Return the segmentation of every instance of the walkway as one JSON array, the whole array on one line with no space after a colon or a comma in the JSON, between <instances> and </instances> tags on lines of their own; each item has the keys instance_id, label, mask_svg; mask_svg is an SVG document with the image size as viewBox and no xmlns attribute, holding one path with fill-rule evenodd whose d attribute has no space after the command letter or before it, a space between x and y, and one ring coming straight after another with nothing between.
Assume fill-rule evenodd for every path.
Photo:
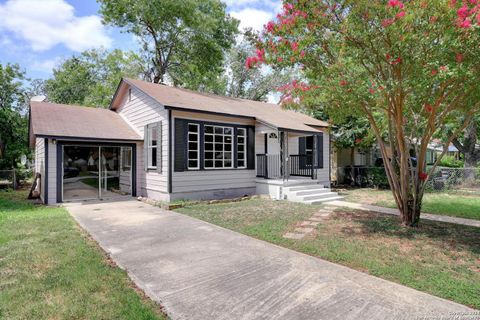
<instances>
[{"instance_id":1,"label":"walkway","mask_svg":"<svg viewBox=\"0 0 480 320\"><path fill-rule=\"evenodd\" d=\"M440 315L474 311L467 307L442 299L332 263L240 234L178 213L164 210L133 200L117 202L71 205L67 207L73 216L130 276L150 297L161 304L172 319L316 319L342 320L351 319L411 319L426 313Z\"/></svg>"},{"instance_id":2,"label":"walkway","mask_svg":"<svg viewBox=\"0 0 480 320\"><path fill-rule=\"evenodd\" d=\"M400 216L400 212L396 209L388 208L377 206L365 204L337 200L335 201L328 202L325 204L341 207L345 207L362 210ZM467 219L456 217L449 216L437 215L426 213L421 213L421 219L457 224L469 226L480 227L480 220Z\"/></svg>"}]
</instances>

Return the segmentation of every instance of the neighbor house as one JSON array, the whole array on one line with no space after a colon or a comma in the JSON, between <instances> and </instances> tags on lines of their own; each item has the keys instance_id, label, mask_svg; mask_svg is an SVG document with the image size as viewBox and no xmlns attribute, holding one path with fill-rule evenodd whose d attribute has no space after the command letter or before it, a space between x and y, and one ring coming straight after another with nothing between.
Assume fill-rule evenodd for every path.
<instances>
[{"instance_id":1,"label":"neighbor house","mask_svg":"<svg viewBox=\"0 0 480 320\"><path fill-rule=\"evenodd\" d=\"M258 194L265 194L275 198L313 203L337 198L330 190L330 142L327 123L298 112L283 109L278 105L201 93L132 79L122 79L108 110L31 101L29 143L35 150L35 169L41 176L40 191L41 199L48 204L91 199L105 199L123 196L140 196L162 201L171 201L179 199L216 199Z\"/></svg>"}]
</instances>

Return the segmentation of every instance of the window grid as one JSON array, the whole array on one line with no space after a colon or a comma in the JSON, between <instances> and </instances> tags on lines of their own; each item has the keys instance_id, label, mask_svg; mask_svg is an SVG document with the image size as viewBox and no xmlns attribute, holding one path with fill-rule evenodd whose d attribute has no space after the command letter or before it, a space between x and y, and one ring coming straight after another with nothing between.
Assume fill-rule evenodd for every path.
<instances>
[{"instance_id":1,"label":"window grid","mask_svg":"<svg viewBox=\"0 0 480 320\"><path fill-rule=\"evenodd\" d=\"M188 169L199 169L200 160L199 157L200 153L199 144L199 124L189 123L188 126L187 143L188 157L187 161Z\"/></svg>"},{"instance_id":2,"label":"window grid","mask_svg":"<svg viewBox=\"0 0 480 320\"><path fill-rule=\"evenodd\" d=\"M246 168L246 155L247 151L246 146L246 129L244 128L238 128L237 131L237 168Z\"/></svg>"},{"instance_id":3,"label":"window grid","mask_svg":"<svg viewBox=\"0 0 480 320\"><path fill-rule=\"evenodd\" d=\"M157 168L157 129L156 124L153 124L148 126L147 132L148 136L147 143L148 168Z\"/></svg>"},{"instance_id":4,"label":"window grid","mask_svg":"<svg viewBox=\"0 0 480 320\"><path fill-rule=\"evenodd\" d=\"M205 140L204 144L205 148L204 153L204 168L210 169L233 168L233 127L210 125L204 125L204 136Z\"/></svg>"}]
</instances>

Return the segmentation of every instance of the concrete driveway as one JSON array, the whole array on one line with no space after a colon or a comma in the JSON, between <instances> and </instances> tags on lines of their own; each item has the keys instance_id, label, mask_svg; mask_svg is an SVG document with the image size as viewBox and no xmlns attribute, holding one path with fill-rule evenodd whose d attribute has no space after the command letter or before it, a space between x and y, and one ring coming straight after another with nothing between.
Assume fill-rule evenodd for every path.
<instances>
[{"instance_id":1,"label":"concrete driveway","mask_svg":"<svg viewBox=\"0 0 480 320\"><path fill-rule=\"evenodd\" d=\"M87 230L112 257L149 296L163 306L172 319L352 319L410 319L420 315L431 314L444 315L455 312L474 312L467 307L331 263L239 234L181 214L163 210L134 200L105 203L95 203L80 205L68 205L68 209L81 226Z\"/></svg>"}]
</instances>

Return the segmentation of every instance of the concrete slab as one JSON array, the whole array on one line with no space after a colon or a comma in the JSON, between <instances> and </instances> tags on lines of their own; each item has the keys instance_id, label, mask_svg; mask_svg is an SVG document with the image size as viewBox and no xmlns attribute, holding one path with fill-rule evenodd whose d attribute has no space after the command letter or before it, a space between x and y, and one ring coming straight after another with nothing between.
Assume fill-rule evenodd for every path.
<instances>
[{"instance_id":1,"label":"concrete slab","mask_svg":"<svg viewBox=\"0 0 480 320\"><path fill-rule=\"evenodd\" d=\"M309 227L298 227L294 229L295 232L300 233L304 233L306 234L311 233L316 229Z\"/></svg>"},{"instance_id":2,"label":"concrete slab","mask_svg":"<svg viewBox=\"0 0 480 320\"><path fill-rule=\"evenodd\" d=\"M438 316L473 311L467 307L442 299L326 261L268 243L180 214L163 210L137 201L123 201L116 203L99 203L67 207L71 214L92 236L152 299L162 304L172 319L316 319L342 319L410 319L426 314Z\"/></svg>"}]
</instances>

